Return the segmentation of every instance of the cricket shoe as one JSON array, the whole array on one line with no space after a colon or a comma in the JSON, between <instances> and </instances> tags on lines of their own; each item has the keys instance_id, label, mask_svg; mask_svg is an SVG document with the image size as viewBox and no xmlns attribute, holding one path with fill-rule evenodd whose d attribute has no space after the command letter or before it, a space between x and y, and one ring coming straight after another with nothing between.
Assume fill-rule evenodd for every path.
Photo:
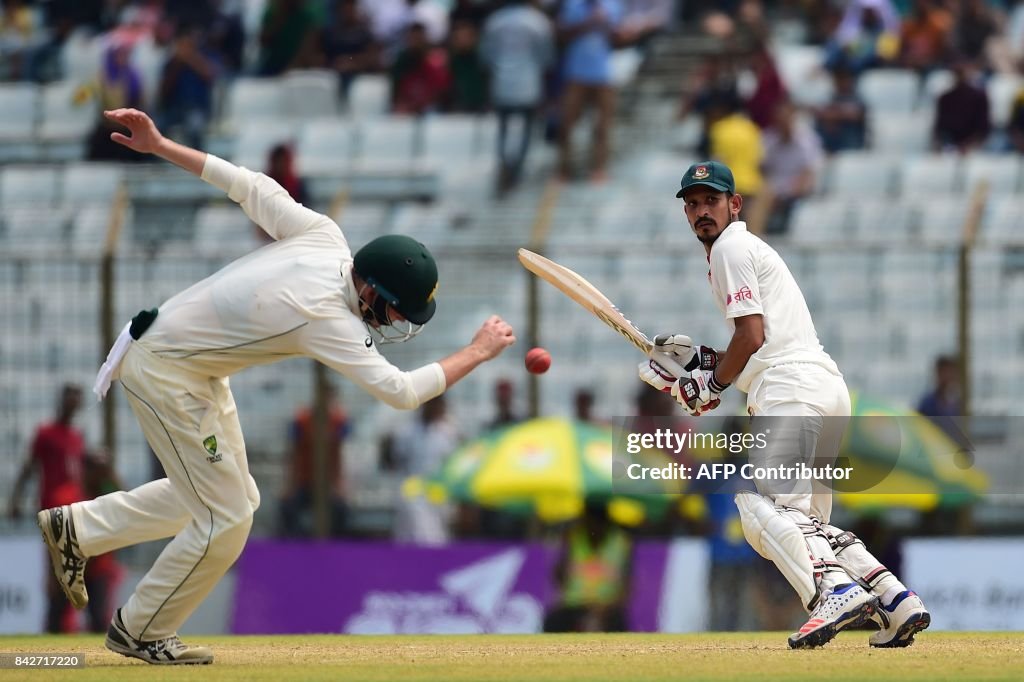
<instances>
[{"instance_id":1,"label":"cricket shoe","mask_svg":"<svg viewBox=\"0 0 1024 682\"><path fill-rule=\"evenodd\" d=\"M87 558L81 551L78 545L75 527L70 507L65 505L40 511L37 515L37 522L50 556L53 570L58 582L64 593L75 608L80 609L86 606L89 599L84 579L84 574Z\"/></svg>"},{"instance_id":2,"label":"cricket shoe","mask_svg":"<svg viewBox=\"0 0 1024 682\"><path fill-rule=\"evenodd\" d=\"M931 618L921 599L913 591L905 590L898 594L888 606L882 605L876 619L880 626L879 630L869 636L869 646L883 648L902 648L913 644L915 634L929 627Z\"/></svg>"},{"instance_id":3,"label":"cricket shoe","mask_svg":"<svg viewBox=\"0 0 1024 682\"><path fill-rule=\"evenodd\" d=\"M876 613L879 600L854 582L833 587L831 592L824 593L807 621L798 632L790 636L788 640L790 648L812 648L824 645L834 638L839 631L847 627L860 625L866 622Z\"/></svg>"},{"instance_id":4,"label":"cricket shoe","mask_svg":"<svg viewBox=\"0 0 1024 682\"><path fill-rule=\"evenodd\" d=\"M121 609L117 609L108 629L105 644L106 648L124 656L137 658L151 664L167 665L212 664L213 654L209 648L184 644L177 635L157 640L147 641L136 640L128 634L121 617Z\"/></svg>"}]
</instances>

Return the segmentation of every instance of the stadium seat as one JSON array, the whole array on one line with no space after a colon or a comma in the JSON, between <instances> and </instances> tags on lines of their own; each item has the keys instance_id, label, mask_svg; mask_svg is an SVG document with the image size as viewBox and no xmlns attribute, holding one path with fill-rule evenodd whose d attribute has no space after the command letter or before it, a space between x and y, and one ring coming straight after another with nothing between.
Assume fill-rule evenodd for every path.
<instances>
[{"instance_id":1,"label":"stadium seat","mask_svg":"<svg viewBox=\"0 0 1024 682\"><path fill-rule=\"evenodd\" d=\"M916 232L918 215L914 206L908 202L898 201L877 201L869 196L859 203L853 214L854 234L859 244L866 245L897 243L910 240Z\"/></svg>"},{"instance_id":2,"label":"stadium seat","mask_svg":"<svg viewBox=\"0 0 1024 682\"><path fill-rule=\"evenodd\" d=\"M1004 194L1016 192L1019 188L1020 160L1016 154L996 154L974 153L969 156L966 161L966 181L963 186L963 192L971 193L983 178L988 184L988 190L991 196L999 196Z\"/></svg>"},{"instance_id":3,"label":"stadium seat","mask_svg":"<svg viewBox=\"0 0 1024 682\"><path fill-rule=\"evenodd\" d=\"M924 112L933 111L939 97L951 88L954 83L954 75L951 70L942 69L929 72L925 79L918 108Z\"/></svg>"},{"instance_id":4,"label":"stadium seat","mask_svg":"<svg viewBox=\"0 0 1024 682\"><path fill-rule=\"evenodd\" d=\"M777 67L786 86L795 101L803 105L819 105L825 103L832 94L832 80L823 69L824 51L821 47L805 45L777 45L773 52Z\"/></svg>"},{"instance_id":5,"label":"stadium seat","mask_svg":"<svg viewBox=\"0 0 1024 682\"><path fill-rule=\"evenodd\" d=\"M15 251L38 251L58 249L65 243L65 233L68 221L68 215L63 209L50 207L43 204L36 206L23 205L16 206L6 205L3 212L3 221L5 225L5 244Z\"/></svg>"},{"instance_id":6,"label":"stadium seat","mask_svg":"<svg viewBox=\"0 0 1024 682\"><path fill-rule=\"evenodd\" d=\"M296 119L305 120L322 117L336 116L338 109L339 89L338 74L329 70L298 70L287 72L282 78L282 88L278 95L284 101L287 114Z\"/></svg>"},{"instance_id":7,"label":"stadium seat","mask_svg":"<svg viewBox=\"0 0 1024 682\"><path fill-rule=\"evenodd\" d=\"M1004 127L1008 124L1012 111L1013 103L1024 84L1020 76L1012 74L997 73L990 78L986 87L990 103L990 114L993 125L998 128Z\"/></svg>"},{"instance_id":8,"label":"stadium seat","mask_svg":"<svg viewBox=\"0 0 1024 682\"><path fill-rule=\"evenodd\" d=\"M350 122L336 118L324 118L310 121L300 127L297 148L297 161L300 174L305 175L337 174L349 168L354 154L354 129Z\"/></svg>"},{"instance_id":9,"label":"stadium seat","mask_svg":"<svg viewBox=\"0 0 1024 682\"><path fill-rule=\"evenodd\" d=\"M60 197L65 204L102 203L109 203L113 200L124 178L123 167L115 164L79 162L66 164L61 177L61 188Z\"/></svg>"},{"instance_id":10,"label":"stadium seat","mask_svg":"<svg viewBox=\"0 0 1024 682\"><path fill-rule=\"evenodd\" d=\"M205 253L220 253L226 251L233 253L242 253L249 250L253 232L258 229L238 206L233 204L226 205L209 205L200 207L195 216L194 242L197 249Z\"/></svg>"},{"instance_id":11,"label":"stadium seat","mask_svg":"<svg viewBox=\"0 0 1024 682\"><path fill-rule=\"evenodd\" d=\"M358 118L365 118L383 115L390 110L390 85L386 76L373 74L362 74L352 81L347 94L347 107L351 116Z\"/></svg>"},{"instance_id":12,"label":"stadium seat","mask_svg":"<svg viewBox=\"0 0 1024 682\"><path fill-rule=\"evenodd\" d=\"M870 116L870 131L871 147L879 153L894 154L917 154L925 152L929 149L932 135L932 112L900 113L872 112Z\"/></svg>"},{"instance_id":13,"label":"stadium seat","mask_svg":"<svg viewBox=\"0 0 1024 682\"><path fill-rule=\"evenodd\" d=\"M99 105L94 98L87 98L83 101L76 100L77 84L67 81L61 81L43 86L41 116L37 135L43 142L80 141L91 131L97 120Z\"/></svg>"},{"instance_id":14,"label":"stadium seat","mask_svg":"<svg viewBox=\"0 0 1024 682\"><path fill-rule=\"evenodd\" d=\"M37 113L38 99L38 88L35 84L27 83L0 83L0 141L24 141L32 138Z\"/></svg>"},{"instance_id":15,"label":"stadium seat","mask_svg":"<svg viewBox=\"0 0 1024 682\"><path fill-rule=\"evenodd\" d=\"M479 132L479 116L451 114L426 117L422 122L422 157L425 161L445 165L458 163L475 159L483 153Z\"/></svg>"},{"instance_id":16,"label":"stadium seat","mask_svg":"<svg viewBox=\"0 0 1024 682\"><path fill-rule=\"evenodd\" d=\"M282 83L280 79L270 78L241 77L236 79L230 84L227 99L226 121L229 129L233 130L251 122L280 119L288 115L287 104L282 92Z\"/></svg>"},{"instance_id":17,"label":"stadium seat","mask_svg":"<svg viewBox=\"0 0 1024 682\"><path fill-rule=\"evenodd\" d=\"M977 236L984 243L989 245L1024 244L1024 197L991 195L988 202L989 214Z\"/></svg>"},{"instance_id":18,"label":"stadium seat","mask_svg":"<svg viewBox=\"0 0 1024 682\"><path fill-rule=\"evenodd\" d=\"M289 121L282 119L268 119L261 121L247 121L239 126L232 157L234 163L255 171L261 172L266 169L271 149L278 144L292 144L296 136L296 126Z\"/></svg>"},{"instance_id":19,"label":"stadium seat","mask_svg":"<svg viewBox=\"0 0 1024 682\"><path fill-rule=\"evenodd\" d=\"M831 163L830 180L828 184L829 194L843 196L882 197L896 193L898 186L896 179L896 157L870 152L844 152L836 156Z\"/></svg>"},{"instance_id":20,"label":"stadium seat","mask_svg":"<svg viewBox=\"0 0 1024 682\"><path fill-rule=\"evenodd\" d=\"M876 69L867 71L862 74L858 83L858 91L872 113L911 113L916 107L920 85L919 76L911 70L897 69Z\"/></svg>"},{"instance_id":21,"label":"stadium seat","mask_svg":"<svg viewBox=\"0 0 1024 682\"><path fill-rule=\"evenodd\" d=\"M413 159L417 133L417 120L411 117L389 116L368 119L359 121L357 139L357 158L360 164L385 167L393 166L400 167L407 165Z\"/></svg>"},{"instance_id":22,"label":"stadium seat","mask_svg":"<svg viewBox=\"0 0 1024 682\"><path fill-rule=\"evenodd\" d=\"M937 194L955 191L959 190L959 184L955 188L955 183L962 173L961 159L953 155L930 154L905 158L901 165L901 190L905 198L912 198L916 195L932 193Z\"/></svg>"},{"instance_id":23,"label":"stadium seat","mask_svg":"<svg viewBox=\"0 0 1024 682\"><path fill-rule=\"evenodd\" d=\"M798 202L790 218L789 233L794 242L798 244L822 244L843 243L851 241L852 207L848 200L835 198L811 198Z\"/></svg>"},{"instance_id":24,"label":"stadium seat","mask_svg":"<svg viewBox=\"0 0 1024 682\"><path fill-rule=\"evenodd\" d=\"M917 236L926 243L951 246L960 244L963 240L964 228L970 206L966 198L962 197L951 198L947 195L932 196L921 195L914 197L913 201L918 205L919 219L917 226Z\"/></svg>"},{"instance_id":25,"label":"stadium seat","mask_svg":"<svg viewBox=\"0 0 1024 682\"><path fill-rule=\"evenodd\" d=\"M97 255L103 252L112 217L111 206L106 204L91 204L77 207L72 214L70 233L70 244L75 253ZM120 238L124 242L127 230L121 229ZM130 224L131 218L129 214L125 219L125 224Z\"/></svg>"},{"instance_id":26,"label":"stadium seat","mask_svg":"<svg viewBox=\"0 0 1024 682\"><path fill-rule=\"evenodd\" d=\"M0 169L0 206L6 207L30 205L37 207L42 204L53 204L58 198L58 171L56 166L35 165L33 166L9 165Z\"/></svg>"}]
</instances>

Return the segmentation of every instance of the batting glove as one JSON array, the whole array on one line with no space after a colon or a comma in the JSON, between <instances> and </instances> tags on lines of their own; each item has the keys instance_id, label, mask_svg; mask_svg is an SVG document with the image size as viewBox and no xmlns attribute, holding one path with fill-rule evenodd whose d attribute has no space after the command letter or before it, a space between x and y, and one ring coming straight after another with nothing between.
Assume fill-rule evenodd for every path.
<instances>
[{"instance_id":1,"label":"batting glove","mask_svg":"<svg viewBox=\"0 0 1024 682\"><path fill-rule=\"evenodd\" d=\"M677 381L679 377L685 374L685 367L692 359L694 355L692 340L688 336L681 334L661 334L653 338L653 347L648 355L648 359L638 364L638 374L641 380L662 392L671 392L672 387Z\"/></svg>"},{"instance_id":2,"label":"batting glove","mask_svg":"<svg viewBox=\"0 0 1024 682\"><path fill-rule=\"evenodd\" d=\"M720 402L720 394L730 385L721 383L715 378L714 369L695 368L678 380L671 388L671 394L686 412L694 416L698 416L716 408Z\"/></svg>"}]
</instances>

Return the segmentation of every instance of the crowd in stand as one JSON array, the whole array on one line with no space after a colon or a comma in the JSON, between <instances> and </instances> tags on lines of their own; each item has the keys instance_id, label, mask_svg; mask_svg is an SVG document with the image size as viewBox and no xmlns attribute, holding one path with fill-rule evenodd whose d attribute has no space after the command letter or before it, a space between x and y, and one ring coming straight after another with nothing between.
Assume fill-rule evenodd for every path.
<instances>
[{"instance_id":1,"label":"crowd in stand","mask_svg":"<svg viewBox=\"0 0 1024 682\"><path fill-rule=\"evenodd\" d=\"M987 85L993 77L1018 74L1024 64L1024 3L998 0L847 0L840 2L734 0L709 3L686 19L702 22L705 31L741 48L708 58L687 90L680 116L696 113L703 119L703 134L697 153L722 160L734 168L738 190L748 198L745 212L770 233L784 232L789 214L800 198L812 193L826 155L872 148L871 110L857 85L866 72L882 69L901 69L919 75L918 94L923 94L929 78L946 71L951 76L937 93L930 110L919 111L922 126L930 126L930 147L934 152L1024 152L1024 88L1015 95L1007 129L998 131ZM814 104L787 88L774 55L779 54L772 42L783 25L795 26L802 43L821 47L824 56L815 73L809 70L804 77L827 77L829 96Z\"/></svg>"}]
</instances>

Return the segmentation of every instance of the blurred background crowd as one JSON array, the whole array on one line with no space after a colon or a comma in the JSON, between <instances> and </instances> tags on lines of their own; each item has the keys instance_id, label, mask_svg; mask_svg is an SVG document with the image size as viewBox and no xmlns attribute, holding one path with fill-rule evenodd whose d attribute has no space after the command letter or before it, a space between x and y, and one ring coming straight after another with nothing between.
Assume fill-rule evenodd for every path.
<instances>
[{"instance_id":1,"label":"blurred background crowd","mask_svg":"<svg viewBox=\"0 0 1024 682\"><path fill-rule=\"evenodd\" d=\"M105 412L82 394L119 324L264 242L261 231L210 189L111 142L101 109L141 107L172 137L271 175L298 200L332 216L355 247L385 232L410 233L428 244L441 262L438 317L416 341L384 353L409 368L464 344L481 316L497 311L519 328L522 348L410 416L375 404L340 380L327 384L308 363L293 360L232 378L254 474L265 496L253 530L257 537L373 538L438 548L471 541L546 542L555 552L546 630L627 629L634 542L686 538L705 541L709 603L704 628L783 628L799 616L777 606L794 602L776 571L745 545L730 494L691 492L624 526L609 510L610 490L573 490L569 512L545 515L536 507L488 505L441 474L462 461L501 451L527 469L543 459L545 418L603 434L622 416L678 420L674 402L636 382L632 352L618 337L551 291L534 291L514 260L515 247L531 245L586 275L647 331L684 331L701 343L724 346L727 331L704 293L706 268L673 195L682 172L694 160L717 158L733 168L748 224L780 251L805 293L825 348L837 359L852 390L894 415L925 414L958 445L964 436L983 453L983 474L1004 484L998 496L943 473L942 462L914 471L917 497L838 503L836 522L855 531L898 574L903 536L1018 535L1024 526L1021 428L1014 416L1024 392L1024 222L1020 155L1024 150L1024 3L993 0L86 0L1 0L0 7L0 403L0 499L9 513L0 537L25 531L32 510L163 476L123 402ZM529 343L549 347L555 366L542 378L527 378L520 363ZM736 395L712 419L713 428L743 429ZM57 632L75 626L53 589L46 627ZM91 570L113 595L122 571L112 557ZM152 548L120 553L128 569L145 565ZM316 428L328 433L325 465L313 454ZM501 443L515 427L526 430L516 446ZM109 618L98 612L89 622L101 631ZM564 455L585 463L585 446Z\"/></svg>"}]
</instances>

